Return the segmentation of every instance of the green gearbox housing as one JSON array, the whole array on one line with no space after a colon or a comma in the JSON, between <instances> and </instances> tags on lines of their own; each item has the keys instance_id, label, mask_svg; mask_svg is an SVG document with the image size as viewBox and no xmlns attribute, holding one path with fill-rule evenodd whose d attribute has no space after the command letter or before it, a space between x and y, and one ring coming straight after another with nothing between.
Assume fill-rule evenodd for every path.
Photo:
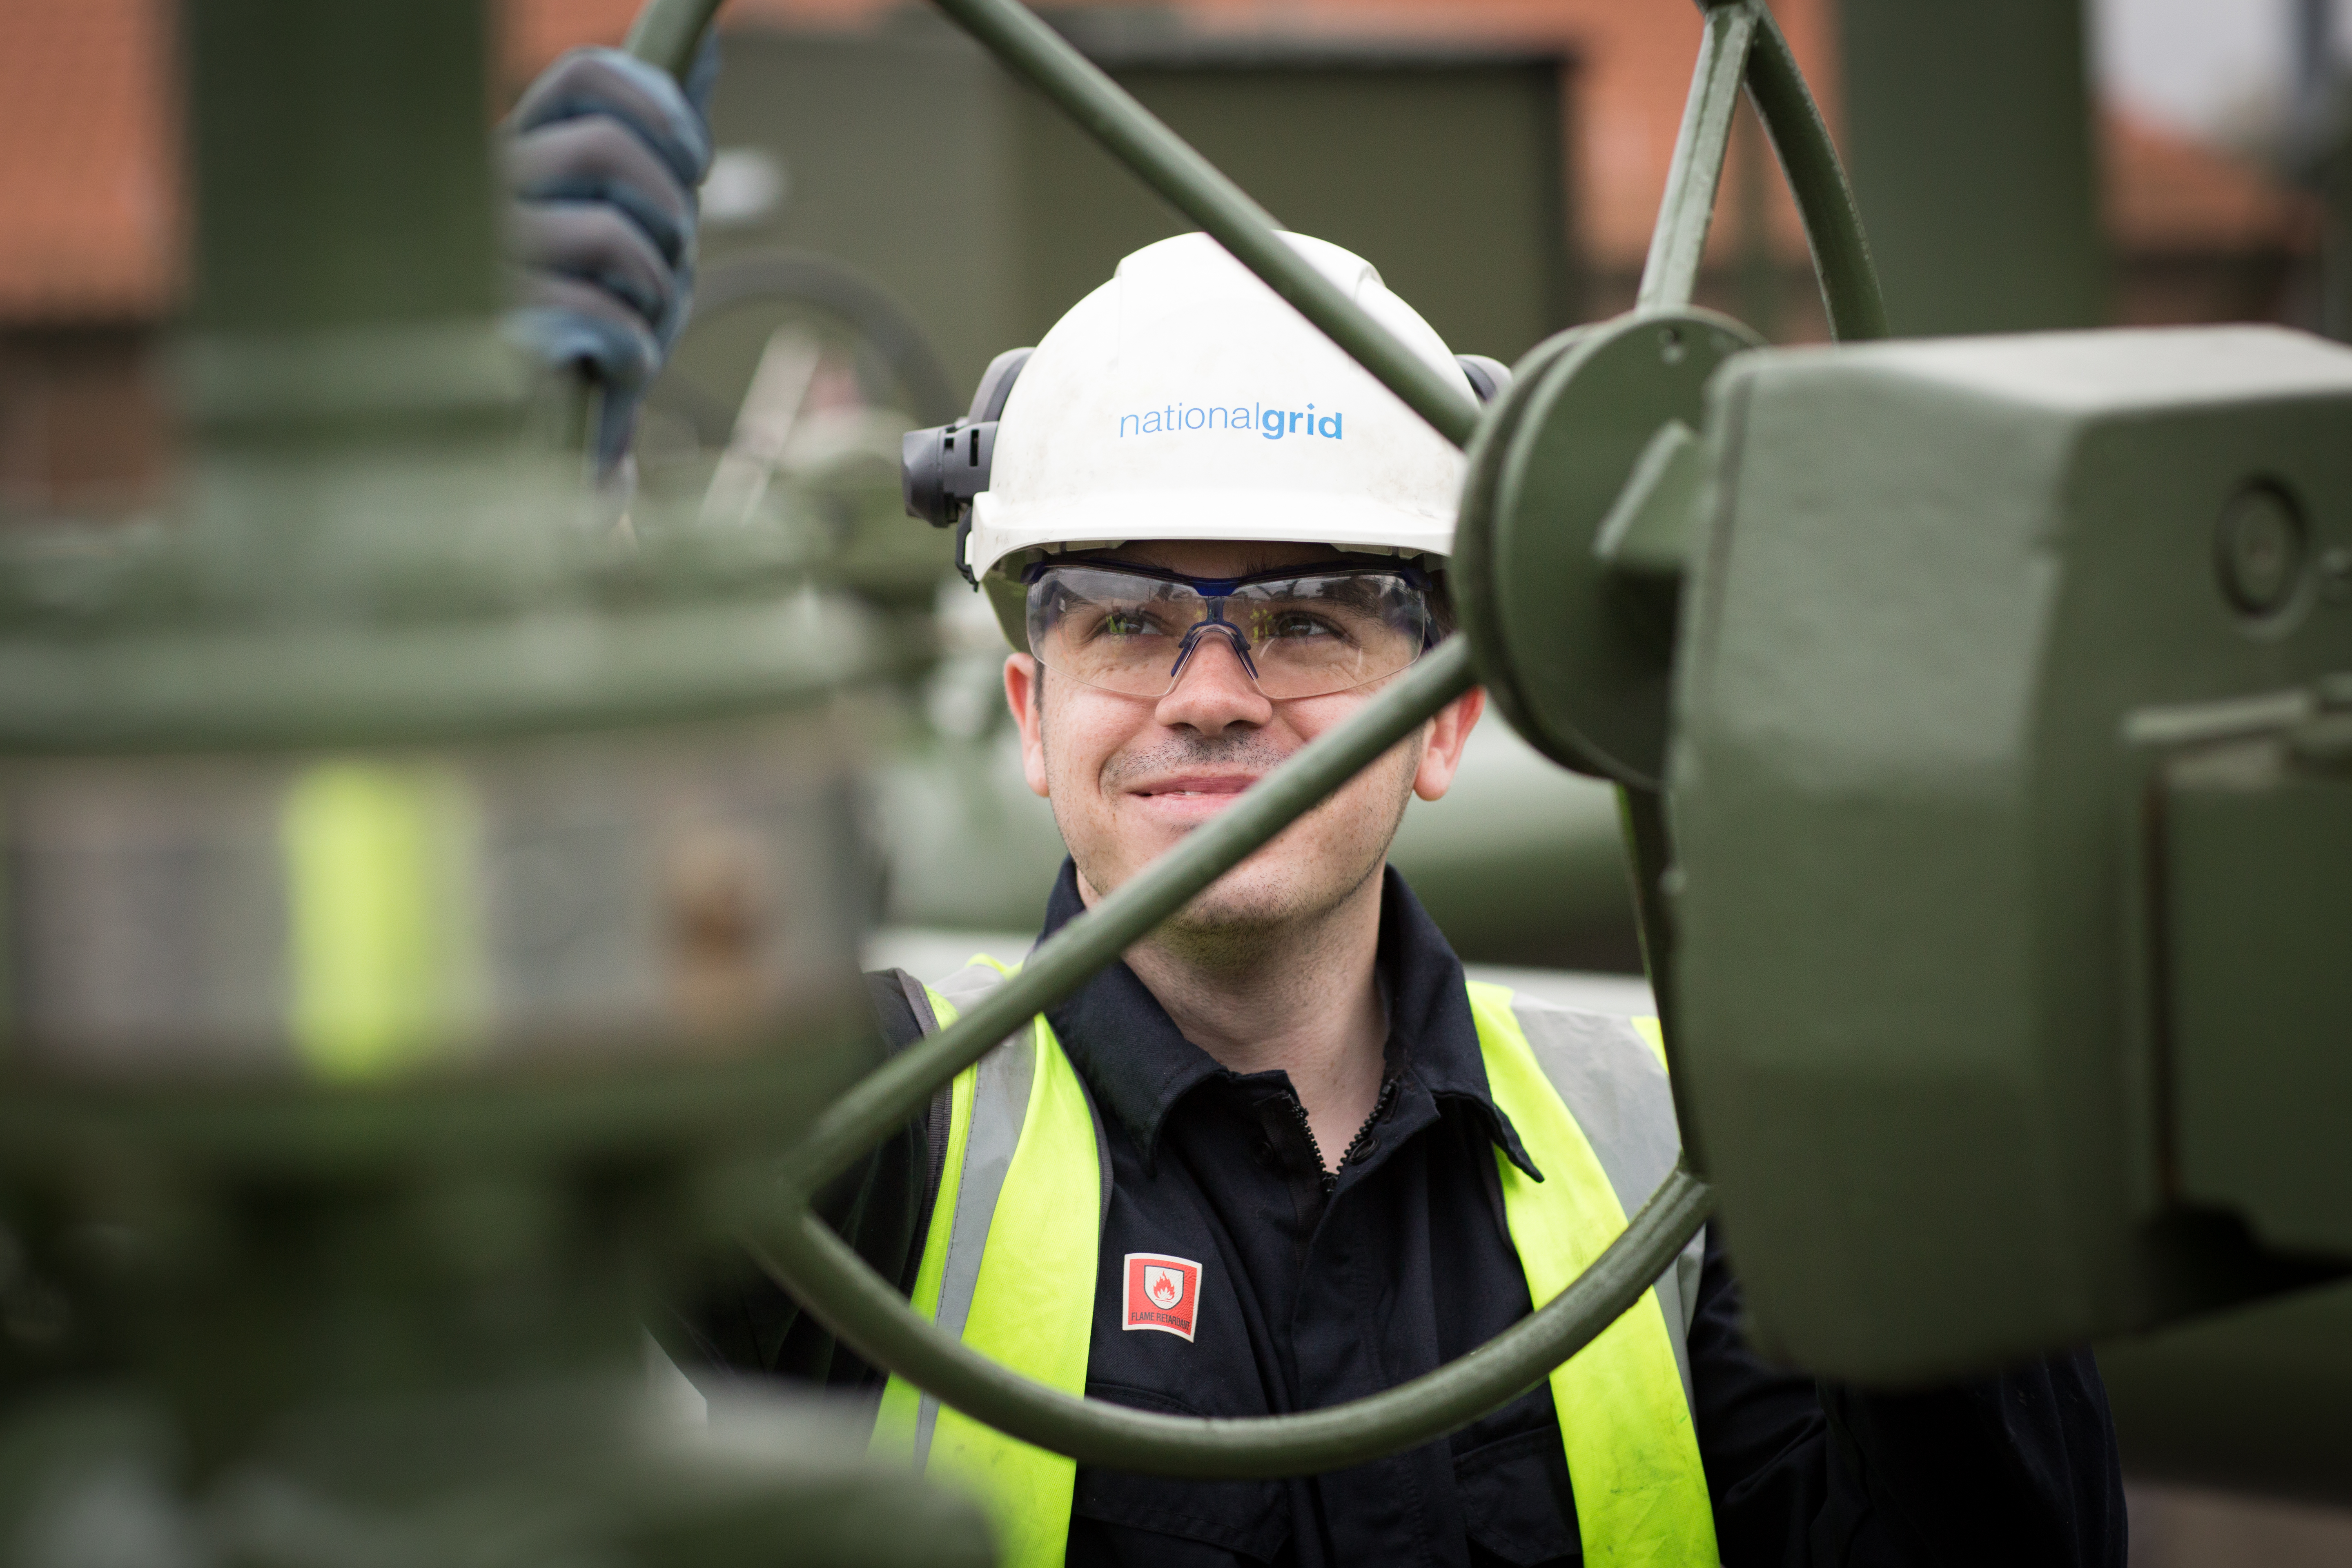
<instances>
[{"instance_id":1,"label":"green gearbox housing","mask_svg":"<svg viewBox=\"0 0 2352 1568\"><path fill-rule=\"evenodd\" d=\"M2225 328L1918 342L1741 354L1709 388L1712 480L1681 613L1670 765L1681 1074L1764 1344L1822 1373L1880 1384L1917 1384L2333 1276L2352 1261L2352 1170L2341 1138L2352 877L2352 351L2280 329Z\"/></svg>"}]
</instances>

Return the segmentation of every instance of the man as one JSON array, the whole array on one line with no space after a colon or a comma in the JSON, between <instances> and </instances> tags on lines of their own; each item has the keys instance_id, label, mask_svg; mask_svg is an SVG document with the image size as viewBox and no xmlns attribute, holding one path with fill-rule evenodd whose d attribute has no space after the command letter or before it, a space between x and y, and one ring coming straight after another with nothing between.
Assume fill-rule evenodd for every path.
<instances>
[{"instance_id":1,"label":"man","mask_svg":"<svg viewBox=\"0 0 2352 1568\"><path fill-rule=\"evenodd\" d=\"M991 1354L1071 1391L1171 1414L1244 1417L1325 1406L1394 1385L1474 1349L1547 1300L1664 1173L1677 1143L1660 1061L1633 1026L1476 989L1384 856L1410 798L1444 795L1484 703L1465 695L972 1072L842 1191L835 1222L920 1309ZM1049 903L1046 935L1098 901L1399 674L1450 628L1443 576L1461 458L1220 248L1195 234L1141 250L1049 332L1003 394L991 468L960 548L1015 645L1003 674L1030 786L1050 800L1069 854ZM975 1427L894 1380L882 1394L876 1443L992 1495L1013 1563L1368 1564L1395 1563L2123 1563L2123 1502L2103 1390L2086 1352L1950 1389L1890 1397L1823 1385L1762 1364L1740 1342L1738 1285L1713 1228L1621 1322L1549 1381L1440 1443L1353 1469L1281 1482L1195 1483L1076 1468ZM705 1363L870 1387L875 1374L756 1280L720 1293L690 1331ZM1297 237L1297 248L1444 374L1463 374L1434 332L1348 252ZM877 976L877 1003L898 1042L946 1021L997 977L984 965L929 986Z\"/></svg>"}]
</instances>

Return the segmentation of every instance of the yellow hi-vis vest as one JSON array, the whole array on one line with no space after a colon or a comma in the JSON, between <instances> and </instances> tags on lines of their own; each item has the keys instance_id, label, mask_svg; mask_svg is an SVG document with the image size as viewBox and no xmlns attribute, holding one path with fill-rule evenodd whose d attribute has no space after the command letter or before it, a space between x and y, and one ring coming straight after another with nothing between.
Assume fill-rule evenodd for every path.
<instances>
[{"instance_id":1,"label":"yellow hi-vis vest","mask_svg":"<svg viewBox=\"0 0 2352 1568\"><path fill-rule=\"evenodd\" d=\"M974 1351L1074 1396L1085 1393L1108 1163L1093 1102L1042 1016L955 1079L942 1174L911 1304ZM1496 1150L1507 1227L1535 1305L1547 1303L1598 1257L1675 1163L1679 1143L1654 1021L1610 1018L1518 997L1504 987L1472 983L1467 988L1491 1091L1544 1180L1533 1181ZM1695 1239L1642 1300L1550 1376L1587 1563L1601 1567L1718 1563L1711 1508L1696 1442L1685 1339L1696 1301L1702 1243ZM995 1432L894 1376L883 1394L872 1449L976 1494L990 1512L1007 1568L1043 1568L1064 1562L1075 1483L1076 1462ZM987 959L925 991L926 1031L944 1027L1011 970Z\"/></svg>"}]
</instances>

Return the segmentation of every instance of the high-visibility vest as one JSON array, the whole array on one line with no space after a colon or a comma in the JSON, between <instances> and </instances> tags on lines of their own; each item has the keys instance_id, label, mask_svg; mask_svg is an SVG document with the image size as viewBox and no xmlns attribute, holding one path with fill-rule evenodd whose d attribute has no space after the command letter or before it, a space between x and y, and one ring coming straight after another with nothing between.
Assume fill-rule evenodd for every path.
<instances>
[{"instance_id":1,"label":"high-visibility vest","mask_svg":"<svg viewBox=\"0 0 2352 1568\"><path fill-rule=\"evenodd\" d=\"M1073 1396L1085 1393L1108 1165L1098 1114L1043 1016L953 1080L948 1148L911 1302L918 1311L985 1356ZM1533 1181L1496 1150L1507 1223L1535 1305L1548 1302L1598 1257L1675 1163L1679 1143L1655 1024L1568 1010L1474 982L1467 988L1491 1091L1544 1180ZM1639 1302L1550 1377L1587 1563L1597 1565L1717 1563L1711 1507L1695 1432L1686 1341L1702 1252L1696 1239ZM1064 1562L1075 1482L1076 1462L995 1432L894 1375L883 1394L872 1448L975 1494L988 1510L1010 1568L1041 1568ZM944 1027L1012 970L987 959L926 990L926 1032Z\"/></svg>"}]
</instances>

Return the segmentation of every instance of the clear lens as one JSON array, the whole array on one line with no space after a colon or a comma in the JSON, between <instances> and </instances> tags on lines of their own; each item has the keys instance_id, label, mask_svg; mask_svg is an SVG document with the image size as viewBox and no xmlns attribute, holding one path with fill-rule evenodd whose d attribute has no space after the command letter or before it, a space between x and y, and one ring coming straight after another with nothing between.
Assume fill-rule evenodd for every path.
<instances>
[{"instance_id":1,"label":"clear lens","mask_svg":"<svg viewBox=\"0 0 2352 1568\"><path fill-rule=\"evenodd\" d=\"M1027 623L1031 650L1048 668L1084 683L1126 695L1158 699L1172 689L1184 666L1215 643L1242 657L1266 697L1281 700L1332 694L1388 678L1414 662L1425 645L1429 614L1424 592L1397 574L1374 571L1321 573L1242 584L1228 596L1208 599L1190 584L1105 567L1055 566L1043 572L1028 591Z\"/></svg>"}]
</instances>

